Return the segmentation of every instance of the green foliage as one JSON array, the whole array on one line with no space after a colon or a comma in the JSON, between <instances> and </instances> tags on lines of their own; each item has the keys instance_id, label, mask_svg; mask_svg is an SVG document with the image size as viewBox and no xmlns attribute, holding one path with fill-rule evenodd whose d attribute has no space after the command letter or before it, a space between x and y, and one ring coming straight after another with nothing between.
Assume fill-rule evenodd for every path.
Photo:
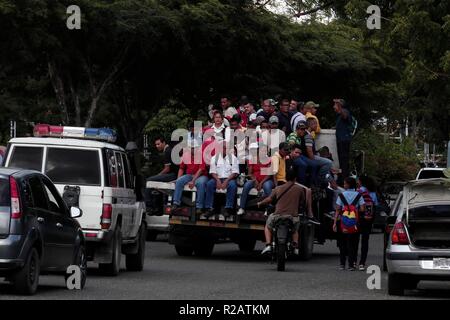
<instances>
[{"instance_id":1,"label":"green foliage","mask_svg":"<svg viewBox=\"0 0 450 320\"><path fill-rule=\"evenodd\" d=\"M376 177L381 182L392 180L413 180L419 168L419 160L416 153L414 142L410 139L406 139L401 143L393 141L385 134L381 134L373 129L364 129L357 134L353 143L353 150L364 150L365 154L365 174Z\"/></svg>"}]
</instances>

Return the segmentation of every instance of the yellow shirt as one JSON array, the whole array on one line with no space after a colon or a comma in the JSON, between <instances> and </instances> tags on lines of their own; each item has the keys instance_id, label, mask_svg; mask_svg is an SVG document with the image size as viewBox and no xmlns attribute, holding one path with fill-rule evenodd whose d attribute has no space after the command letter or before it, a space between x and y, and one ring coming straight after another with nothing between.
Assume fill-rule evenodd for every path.
<instances>
[{"instance_id":1,"label":"yellow shirt","mask_svg":"<svg viewBox=\"0 0 450 320\"><path fill-rule=\"evenodd\" d=\"M286 181L286 165L285 158L282 157L279 153L280 152L277 152L271 157L272 161L273 175L274 175L277 181L287 182Z\"/></svg>"},{"instance_id":2,"label":"yellow shirt","mask_svg":"<svg viewBox=\"0 0 450 320\"><path fill-rule=\"evenodd\" d=\"M306 116L306 119L310 118L314 118L317 122L317 129L314 131L312 131L310 132L314 140L316 136L316 134L319 134L321 130L319 121L317 117L311 113L309 112L307 112L305 116Z\"/></svg>"}]
</instances>

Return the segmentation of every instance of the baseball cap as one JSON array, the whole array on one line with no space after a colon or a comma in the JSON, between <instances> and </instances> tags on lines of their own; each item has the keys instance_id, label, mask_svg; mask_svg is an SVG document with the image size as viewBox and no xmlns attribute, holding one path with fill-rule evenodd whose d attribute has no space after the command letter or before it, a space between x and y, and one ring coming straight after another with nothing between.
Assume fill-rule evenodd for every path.
<instances>
[{"instance_id":1,"label":"baseball cap","mask_svg":"<svg viewBox=\"0 0 450 320\"><path fill-rule=\"evenodd\" d=\"M309 101L307 102L306 102L304 106L307 107L312 107L317 108L321 105L314 103L313 101Z\"/></svg>"},{"instance_id":2,"label":"baseball cap","mask_svg":"<svg viewBox=\"0 0 450 320\"><path fill-rule=\"evenodd\" d=\"M279 123L279 120L277 116L271 116L269 119L269 123Z\"/></svg>"},{"instance_id":3,"label":"baseball cap","mask_svg":"<svg viewBox=\"0 0 450 320\"><path fill-rule=\"evenodd\" d=\"M270 104L270 105L275 106L277 105L277 101L276 101L273 99L268 99L268 100Z\"/></svg>"},{"instance_id":4,"label":"baseball cap","mask_svg":"<svg viewBox=\"0 0 450 320\"><path fill-rule=\"evenodd\" d=\"M254 119L254 124L255 122L258 126L263 120L264 122L265 118L264 116L257 116L255 120Z\"/></svg>"},{"instance_id":5,"label":"baseball cap","mask_svg":"<svg viewBox=\"0 0 450 320\"><path fill-rule=\"evenodd\" d=\"M296 129L303 128L307 128L307 122L303 120L300 120L297 124Z\"/></svg>"}]
</instances>

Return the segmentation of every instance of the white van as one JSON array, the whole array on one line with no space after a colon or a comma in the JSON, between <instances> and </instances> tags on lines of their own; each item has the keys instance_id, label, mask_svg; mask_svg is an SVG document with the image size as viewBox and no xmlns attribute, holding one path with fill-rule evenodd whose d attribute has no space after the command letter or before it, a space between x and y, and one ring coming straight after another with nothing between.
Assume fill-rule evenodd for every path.
<instances>
[{"instance_id":1,"label":"white van","mask_svg":"<svg viewBox=\"0 0 450 320\"><path fill-rule=\"evenodd\" d=\"M77 205L82 209L83 215L78 219L82 227L87 243L87 253L88 259L98 263L101 270L107 275L118 275L120 267L121 253L125 254L127 271L142 271L145 258L145 239L146 235L145 206L144 202L136 200L135 181L131 164L125 151L117 145L109 143L84 139L45 137L12 138L8 144L6 156L4 163L5 167L13 167L37 170L47 175L55 185L68 205Z\"/></svg>"}]
</instances>

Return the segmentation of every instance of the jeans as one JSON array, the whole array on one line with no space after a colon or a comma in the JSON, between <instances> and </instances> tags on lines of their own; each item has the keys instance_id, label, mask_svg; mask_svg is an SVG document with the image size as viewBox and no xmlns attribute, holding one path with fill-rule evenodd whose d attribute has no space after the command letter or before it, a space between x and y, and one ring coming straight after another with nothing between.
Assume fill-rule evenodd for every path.
<instances>
[{"instance_id":1,"label":"jeans","mask_svg":"<svg viewBox=\"0 0 450 320\"><path fill-rule=\"evenodd\" d=\"M304 167L305 165L307 166L303 168L305 176L306 176L306 170L309 168L311 172L311 183L314 185L318 185L318 177L319 163L315 161L304 155L301 155L300 158L303 162ZM298 161L297 163L300 164L302 164Z\"/></svg>"},{"instance_id":2,"label":"jeans","mask_svg":"<svg viewBox=\"0 0 450 320\"><path fill-rule=\"evenodd\" d=\"M318 156L314 156L314 161L316 161L319 168L318 169L318 174L321 181L324 181L327 174L330 174L333 163L330 159L325 158Z\"/></svg>"},{"instance_id":3,"label":"jeans","mask_svg":"<svg viewBox=\"0 0 450 320\"><path fill-rule=\"evenodd\" d=\"M175 189L173 199L173 205L181 205L181 199L184 188L185 185L192 181L193 175L191 174L186 174L177 179L175 185ZM195 182L195 186L197 190L196 193L196 208L200 209L204 209L205 189L208 178L205 176L199 176Z\"/></svg>"},{"instance_id":4,"label":"jeans","mask_svg":"<svg viewBox=\"0 0 450 320\"><path fill-rule=\"evenodd\" d=\"M237 190L237 185L236 180L233 179L228 182L226 196L226 203L225 208L229 209L234 208L234 206ZM211 179L207 182L206 191L205 208L208 209L212 209L214 205L214 199L216 188L216 181L215 179ZM219 180L222 182L227 179L223 178Z\"/></svg>"},{"instance_id":5,"label":"jeans","mask_svg":"<svg viewBox=\"0 0 450 320\"><path fill-rule=\"evenodd\" d=\"M162 194L151 189L145 188L144 196L146 207L147 209L151 209L154 211L160 209L162 210L163 203ZM168 173L166 174L162 174L149 177L146 181L169 182L170 182L176 179L177 177L175 173Z\"/></svg>"},{"instance_id":6,"label":"jeans","mask_svg":"<svg viewBox=\"0 0 450 320\"><path fill-rule=\"evenodd\" d=\"M244 184L242 192L240 199L240 208L244 209L246 208L247 200L248 195L251 190L251 189L255 187L255 183L253 180L249 180ZM264 182L262 187L264 194L265 198L271 194L274 184L272 179L269 179Z\"/></svg>"},{"instance_id":7,"label":"jeans","mask_svg":"<svg viewBox=\"0 0 450 320\"><path fill-rule=\"evenodd\" d=\"M306 174L308 166L306 162L301 157L298 158L293 161L294 169L296 171L297 177L297 181L302 184L305 185L307 184L306 178Z\"/></svg>"},{"instance_id":8,"label":"jeans","mask_svg":"<svg viewBox=\"0 0 450 320\"><path fill-rule=\"evenodd\" d=\"M340 167L342 171L342 178L345 178L344 179L349 176L350 171L349 167L350 149L351 141L338 141L337 143L337 147L339 163Z\"/></svg>"}]
</instances>

